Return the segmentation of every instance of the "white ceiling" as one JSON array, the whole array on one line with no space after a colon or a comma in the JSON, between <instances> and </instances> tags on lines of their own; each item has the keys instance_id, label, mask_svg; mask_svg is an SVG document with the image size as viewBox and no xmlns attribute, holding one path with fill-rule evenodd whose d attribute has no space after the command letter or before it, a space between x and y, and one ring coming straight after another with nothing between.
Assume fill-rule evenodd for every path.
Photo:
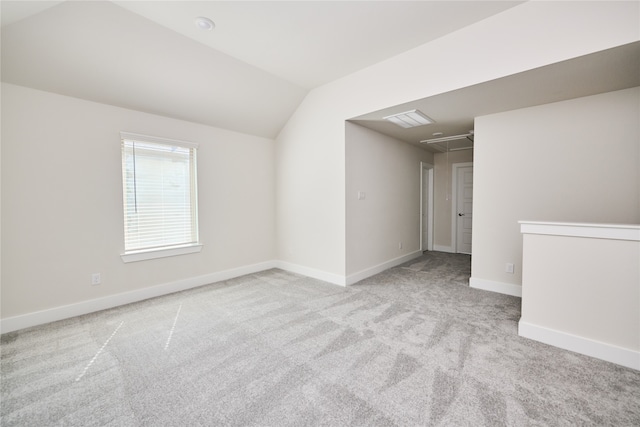
<instances>
[{"instance_id":1,"label":"white ceiling","mask_svg":"<svg viewBox=\"0 0 640 427\"><path fill-rule=\"evenodd\" d=\"M453 150L472 146L471 141L464 138L453 142L427 146L420 144L421 140L436 138L433 134L439 132L446 136L465 134L474 129L474 121L475 117L618 90L640 86L640 41L542 67L491 81L399 105L393 106L354 118L351 121L379 132L433 151L446 151L447 147ZM386 115L417 109L433 119L435 123L408 129L404 129L383 119Z\"/></svg>"},{"instance_id":2,"label":"white ceiling","mask_svg":"<svg viewBox=\"0 0 640 427\"><path fill-rule=\"evenodd\" d=\"M2 20L2 81L84 99L177 118L270 138L274 138L307 93L309 89L371 65L517 5L522 2L494 1L337 1L250 2L240 1L151 1L129 2L87 1L41 2L3 0L0 4ZM192 22L196 16L207 16L216 22L216 28L209 32L198 31Z\"/></svg>"},{"instance_id":3,"label":"white ceiling","mask_svg":"<svg viewBox=\"0 0 640 427\"><path fill-rule=\"evenodd\" d=\"M179 34L109 2L65 2L2 28L2 81L98 102L171 117L270 138L275 137L306 94L307 90ZM3 1L1 5L3 9L9 4Z\"/></svg>"},{"instance_id":4,"label":"white ceiling","mask_svg":"<svg viewBox=\"0 0 640 427\"><path fill-rule=\"evenodd\" d=\"M88 100L190 121L274 139L310 89L369 66L522 3L518 1L164 1L2 1L0 5L2 28L2 81ZM439 148L418 143L441 131L445 136L466 133L473 128L473 117L640 85L640 42L485 83L355 117L353 122L433 151ZM418 108L435 120L435 124L404 130L383 120L383 116ZM197 30L193 21L196 16L207 16L216 22L216 29L208 32ZM471 144L463 141L451 145L455 147Z\"/></svg>"},{"instance_id":5,"label":"white ceiling","mask_svg":"<svg viewBox=\"0 0 640 427\"><path fill-rule=\"evenodd\" d=\"M1 27L14 23L43 11L58 4L62 3L62 1L2 1L0 17Z\"/></svg>"},{"instance_id":6,"label":"white ceiling","mask_svg":"<svg viewBox=\"0 0 640 427\"><path fill-rule=\"evenodd\" d=\"M496 1L253 1L115 1L118 5L168 28L304 88L313 88L386 59L503 11L522 2ZM202 33L191 23L196 16L210 17L216 24L215 31Z\"/></svg>"}]
</instances>

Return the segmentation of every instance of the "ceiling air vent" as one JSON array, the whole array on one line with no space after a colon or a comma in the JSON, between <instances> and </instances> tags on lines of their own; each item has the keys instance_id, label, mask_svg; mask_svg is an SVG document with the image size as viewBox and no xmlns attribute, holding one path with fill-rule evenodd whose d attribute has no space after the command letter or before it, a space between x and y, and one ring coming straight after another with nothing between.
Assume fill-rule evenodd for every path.
<instances>
[{"instance_id":1,"label":"ceiling air vent","mask_svg":"<svg viewBox=\"0 0 640 427\"><path fill-rule=\"evenodd\" d=\"M418 110L413 110L388 116L383 118L399 126L404 128L408 128L420 126L430 124L435 121L428 117L423 113Z\"/></svg>"}]
</instances>

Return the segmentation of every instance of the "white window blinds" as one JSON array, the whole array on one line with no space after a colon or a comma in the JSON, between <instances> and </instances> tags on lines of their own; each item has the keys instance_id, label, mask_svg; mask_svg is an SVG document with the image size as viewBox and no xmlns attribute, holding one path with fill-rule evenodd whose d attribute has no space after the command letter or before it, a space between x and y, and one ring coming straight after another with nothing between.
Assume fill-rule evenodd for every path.
<instances>
[{"instance_id":1,"label":"white window blinds","mask_svg":"<svg viewBox=\"0 0 640 427\"><path fill-rule=\"evenodd\" d=\"M122 139L122 156L124 215L125 252L171 248L198 243L197 216L196 163L196 145L194 144L132 134L121 133Z\"/></svg>"}]
</instances>

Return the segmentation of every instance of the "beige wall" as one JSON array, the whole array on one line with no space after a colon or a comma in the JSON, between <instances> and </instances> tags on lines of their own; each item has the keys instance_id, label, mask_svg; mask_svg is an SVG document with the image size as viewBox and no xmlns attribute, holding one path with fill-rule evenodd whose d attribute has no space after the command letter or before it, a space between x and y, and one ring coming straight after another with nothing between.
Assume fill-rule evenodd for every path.
<instances>
[{"instance_id":1,"label":"beige wall","mask_svg":"<svg viewBox=\"0 0 640 427\"><path fill-rule=\"evenodd\" d=\"M603 223L640 223L640 88L625 90L477 118L475 123L474 204L473 231L472 279L521 286L522 241L518 220ZM515 274L505 273L505 263L515 263Z\"/></svg>"},{"instance_id":2,"label":"beige wall","mask_svg":"<svg viewBox=\"0 0 640 427\"><path fill-rule=\"evenodd\" d=\"M274 142L270 140L104 105L11 85L2 84L2 318L10 317L94 299L271 260L275 256L274 183ZM200 238L204 246L200 253L124 264L119 256L123 251L123 228L120 130L200 143L198 155L199 213ZM90 275L95 272L102 272L102 285L91 286Z\"/></svg>"},{"instance_id":3,"label":"beige wall","mask_svg":"<svg viewBox=\"0 0 640 427\"><path fill-rule=\"evenodd\" d=\"M351 167L346 157L345 120L377 110L498 78L638 40L638 4L630 2L586 2L527 2L473 25L311 91L290 119L276 140L277 244L278 259L334 275L344 276L347 270L346 255L348 229L345 221L346 203L346 175Z\"/></svg>"},{"instance_id":4,"label":"beige wall","mask_svg":"<svg viewBox=\"0 0 640 427\"><path fill-rule=\"evenodd\" d=\"M100 297L272 259L343 277L347 274L346 177L351 165L346 162L345 120L380 109L509 75L638 40L638 2L588 2L527 2L478 23L311 91L282 130L274 146L272 141L208 127L11 86L2 85L2 318ZM122 227L119 136L121 130L195 141L201 143L199 173L201 237L205 247L201 254L123 265L120 259ZM103 284L92 288L88 283L92 272L103 272ZM360 265L376 262L373 257Z\"/></svg>"},{"instance_id":5,"label":"beige wall","mask_svg":"<svg viewBox=\"0 0 640 427\"><path fill-rule=\"evenodd\" d=\"M341 102L334 97L323 97L313 90L303 101L276 140L276 204L277 258L287 263L343 277L345 272L345 152L344 145L335 143L344 139L345 125Z\"/></svg>"},{"instance_id":6,"label":"beige wall","mask_svg":"<svg viewBox=\"0 0 640 427\"><path fill-rule=\"evenodd\" d=\"M457 163L466 163L473 162L473 150L462 150L445 153L438 153L434 155L435 166L434 169L434 250L449 252L453 252L455 249L452 240L452 208L453 204L452 191L452 173L453 165Z\"/></svg>"},{"instance_id":7,"label":"beige wall","mask_svg":"<svg viewBox=\"0 0 640 427\"><path fill-rule=\"evenodd\" d=\"M521 321L533 325L640 352L640 245L639 241L544 235L525 235L526 267Z\"/></svg>"},{"instance_id":8,"label":"beige wall","mask_svg":"<svg viewBox=\"0 0 640 427\"><path fill-rule=\"evenodd\" d=\"M433 164L433 155L425 150L352 123L346 123L346 161L349 166L346 172L347 244L346 254L347 276L420 250L420 163L424 162ZM365 199L358 200L358 192L365 192Z\"/></svg>"},{"instance_id":9,"label":"beige wall","mask_svg":"<svg viewBox=\"0 0 640 427\"><path fill-rule=\"evenodd\" d=\"M552 345L640 370L640 225L537 222L520 222L523 236L523 258L522 313L518 328L519 335Z\"/></svg>"}]
</instances>

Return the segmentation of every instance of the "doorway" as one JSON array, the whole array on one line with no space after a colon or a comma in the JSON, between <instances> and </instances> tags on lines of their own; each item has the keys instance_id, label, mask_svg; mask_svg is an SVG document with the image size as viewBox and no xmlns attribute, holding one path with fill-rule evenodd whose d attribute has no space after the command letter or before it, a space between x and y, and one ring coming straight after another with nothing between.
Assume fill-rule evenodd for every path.
<instances>
[{"instance_id":1,"label":"doorway","mask_svg":"<svg viewBox=\"0 0 640 427\"><path fill-rule=\"evenodd\" d=\"M420 246L422 251L433 251L433 186L434 182L433 177L433 165L425 162L421 162L420 167L420 175L421 179L420 192Z\"/></svg>"},{"instance_id":2,"label":"doorway","mask_svg":"<svg viewBox=\"0 0 640 427\"><path fill-rule=\"evenodd\" d=\"M466 163L457 163L452 165L452 197L452 240L455 244L455 248L454 252L458 253L471 254L472 250L473 184L473 163L468 162Z\"/></svg>"}]
</instances>

